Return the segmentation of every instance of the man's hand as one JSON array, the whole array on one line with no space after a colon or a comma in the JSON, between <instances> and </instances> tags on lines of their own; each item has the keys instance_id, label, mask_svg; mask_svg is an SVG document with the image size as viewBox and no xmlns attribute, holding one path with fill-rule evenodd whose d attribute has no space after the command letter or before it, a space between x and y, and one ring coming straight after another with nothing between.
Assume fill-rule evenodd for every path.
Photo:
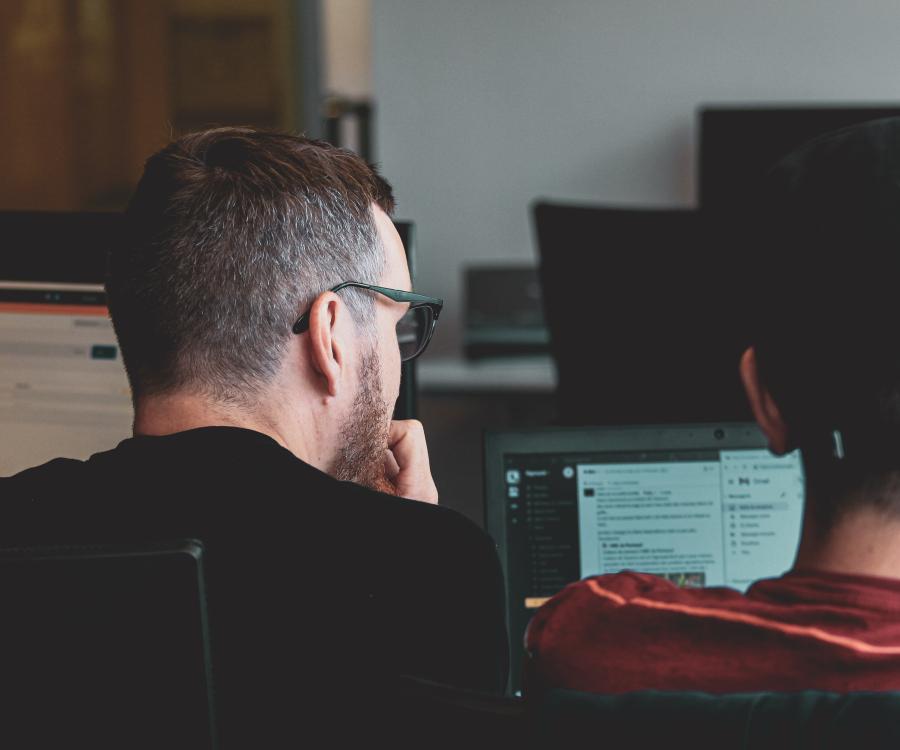
<instances>
[{"instance_id":1,"label":"man's hand","mask_svg":"<svg viewBox=\"0 0 900 750\"><path fill-rule=\"evenodd\" d=\"M387 476L396 488L396 493L402 497L434 504L438 504L438 492L432 477L424 431L422 424L415 420L395 421L391 424L388 449L385 459Z\"/></svg>"}]
</instances>

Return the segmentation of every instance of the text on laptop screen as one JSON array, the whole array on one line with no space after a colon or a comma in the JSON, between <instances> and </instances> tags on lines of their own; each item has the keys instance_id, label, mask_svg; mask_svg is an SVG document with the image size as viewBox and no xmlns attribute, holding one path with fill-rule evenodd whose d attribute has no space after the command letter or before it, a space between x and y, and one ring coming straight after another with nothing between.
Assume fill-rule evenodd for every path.
<instances>
[{"instance_id":1,"label":"text on laptop screen","mask_svg":"<svg viewBox=\"0 0 900 750\"><path fill-rule=\"evenodd\" d=\"M755 579L781 574L791 566L796 550L803 504L803 482L798 453L778 458L764 449L585 455L507 455L505 459L508 501L508 543L510 558L518 558L517 548L529 562L526 600L531 606L573 581L589 576L632 570L656 574L687 586L730 586L744 591Z\"/></svg>"},{"instance_id":2,"label":"text on laptop screen","mask_svg":"<svg viewBox=\"0 0 900 750\"><path fill-rule=\"evenodd\" d=\"M93 453L113 447L131 434L132 412L129 388L117 342L107 311L102 287L89 285L13 283L0 281L0 476L8 475L57 457L85 458Z\"/></svg>"}]
</instances>

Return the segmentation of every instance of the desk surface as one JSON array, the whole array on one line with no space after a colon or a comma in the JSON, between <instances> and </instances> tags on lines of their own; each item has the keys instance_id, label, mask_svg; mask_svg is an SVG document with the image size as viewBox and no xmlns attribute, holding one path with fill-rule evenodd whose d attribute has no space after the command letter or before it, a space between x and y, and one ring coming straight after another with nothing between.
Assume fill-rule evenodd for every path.
<instances>
[{"instance_id":1,"label":"desk surface","mask_svg":"<svg viewBox=\"0 0 900 750\"><path fill-rule=\"evenodd\" d=\"M470 360L454 357L423 357L418 363L418 383L421 391L431 393L490 392L520 392L551 393L555 390L557 381L555 366L549 355Z\"/></svg>"}]
</instances>

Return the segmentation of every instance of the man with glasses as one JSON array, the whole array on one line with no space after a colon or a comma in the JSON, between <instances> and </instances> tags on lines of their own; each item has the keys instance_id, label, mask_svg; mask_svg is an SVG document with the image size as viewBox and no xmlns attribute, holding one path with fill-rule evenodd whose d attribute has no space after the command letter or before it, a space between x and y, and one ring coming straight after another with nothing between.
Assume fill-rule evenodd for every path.
<instances>
[{"instance_id":1,"label":"man with glasses","mask_svg":"<svg viewBox=\"0 0 900 750\"><path fill-rule=\"evenodd\" d=\"M501 575L494 545L473 523L438 504L421 424L392 421L402 362L419 356L428 345L440 313L442 300L413 293L402 243L389 217L394 204L389 184L354 154L306 138L224 127L183 137L150 158L126 213L126 234L111 254L107 287L110 310L131 385L135 410L134 437L86 461L60 459L0 481L0 545L127 543L193 537L205 544L217 703L227 735L254 743L303 736L304 702L378 695L382 679L405 674L469 688L500 691L506 683L506 646Z\"/></svg>"}]
</instances>

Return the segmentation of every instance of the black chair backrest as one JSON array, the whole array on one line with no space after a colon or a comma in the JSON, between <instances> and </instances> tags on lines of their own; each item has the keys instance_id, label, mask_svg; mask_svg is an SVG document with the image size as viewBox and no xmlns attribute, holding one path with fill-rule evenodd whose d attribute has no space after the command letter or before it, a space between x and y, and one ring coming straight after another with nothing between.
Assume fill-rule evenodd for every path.
<instances>
[{"instance_id":1,"label":"black chair backrest","mask_svg":"<svg viewBox=\"0 0 900 750\"><path fill-rule=\"evenodd\" d=\"M693 692L666 692L648 691L619 695L603 695L556 689L525 700L466 691L407 678L384 689L373 736L381 738L393 748L432 748L489 747L574 749L624 746L638 750L654 750L671 746L705 750L736 748L767 750L778 748L886 749L900 746L900 692L862 692L842 694L813 691L794 693L763 692L721 695Z\"/></svg>"},{"instance_id":2,"label":"black chair backrest","mask_svg":"<svg viewBox=\"0 0 900 750\"><path fill-rule=\"evenodd\" d=\"M431 748L442 749L473 747L502 748L528 748L532 746L526 703L521 699L456 688L410 677L402 677L382 686L377 703L372 705L372 724L383 742L373 743L395 748Z\"/></svg>"},{"instance_id":3,"label":"black chair backrest","mask_svg":"<svg viewBox=\"0 0 900 750\"><path fill-rule=\"evenodd\" d=\"M770 750L785 748L823 748L849 750L860 748L879 750L900 746L900 692L839 694L814 691L795 693L757 693L714 695L696 692L642 692L620 695L596 695L563 690L552 690L533 709L534 728L531 733L536 747L575 748L598 747L598 737L609 747L624 745L635 750L657 750L662 747L688 747L694 750L718 750L722 748L743 748L747 750Z\"/></svg>"},{"instance_id":4,"label":"black chair backrest","mask_svg":"<svg viewBox=\"0 0 900 750\"><path fill-rule=\"evenodd\" d=\"M698 750L729 748L768 750L772 748L829 748L851 750L861 747L876 749L900 747L900 692L862 692L841 694L812 691L796 693L748 693L723 695L695 692L666 692L648 691L618 695L602 695L555 689L524 700L468 691L405 677L395 684L382 686L368 736L396 748L447 748L484 747L547 748L628 747L637 750L658 750L662 747L689 747Z\"/></svg>"},{"instance_id":5,"label":"black chair backrest","mask_svg":"<svg viewBox=\"0 0 900 750\"><path fill-rule=\"evenodd\" d=\"M688 209L643 210L536 203L534 212L546 317L559 376L559 407L563 424L621 424L750 419L738 372L740 354L748 342L749 282L745 269L751 263L736 249L714 240L713 226L699 213Z\"/></svg>"},{"instance_id":6,"label":"black chair backrest","mask_svg":"<svg viewBox=\"0 0 900 750\"><path fill-rule=\"evenodd\" d=\"M46 548L0 550L0 600L4 609L0 623L0 691L4 696L0 710L0 743L9 747L120 747L214 748L215 742L208 635L202 567L202 546L194 540L153 545Z\"/></svg>"}]
</instances>

